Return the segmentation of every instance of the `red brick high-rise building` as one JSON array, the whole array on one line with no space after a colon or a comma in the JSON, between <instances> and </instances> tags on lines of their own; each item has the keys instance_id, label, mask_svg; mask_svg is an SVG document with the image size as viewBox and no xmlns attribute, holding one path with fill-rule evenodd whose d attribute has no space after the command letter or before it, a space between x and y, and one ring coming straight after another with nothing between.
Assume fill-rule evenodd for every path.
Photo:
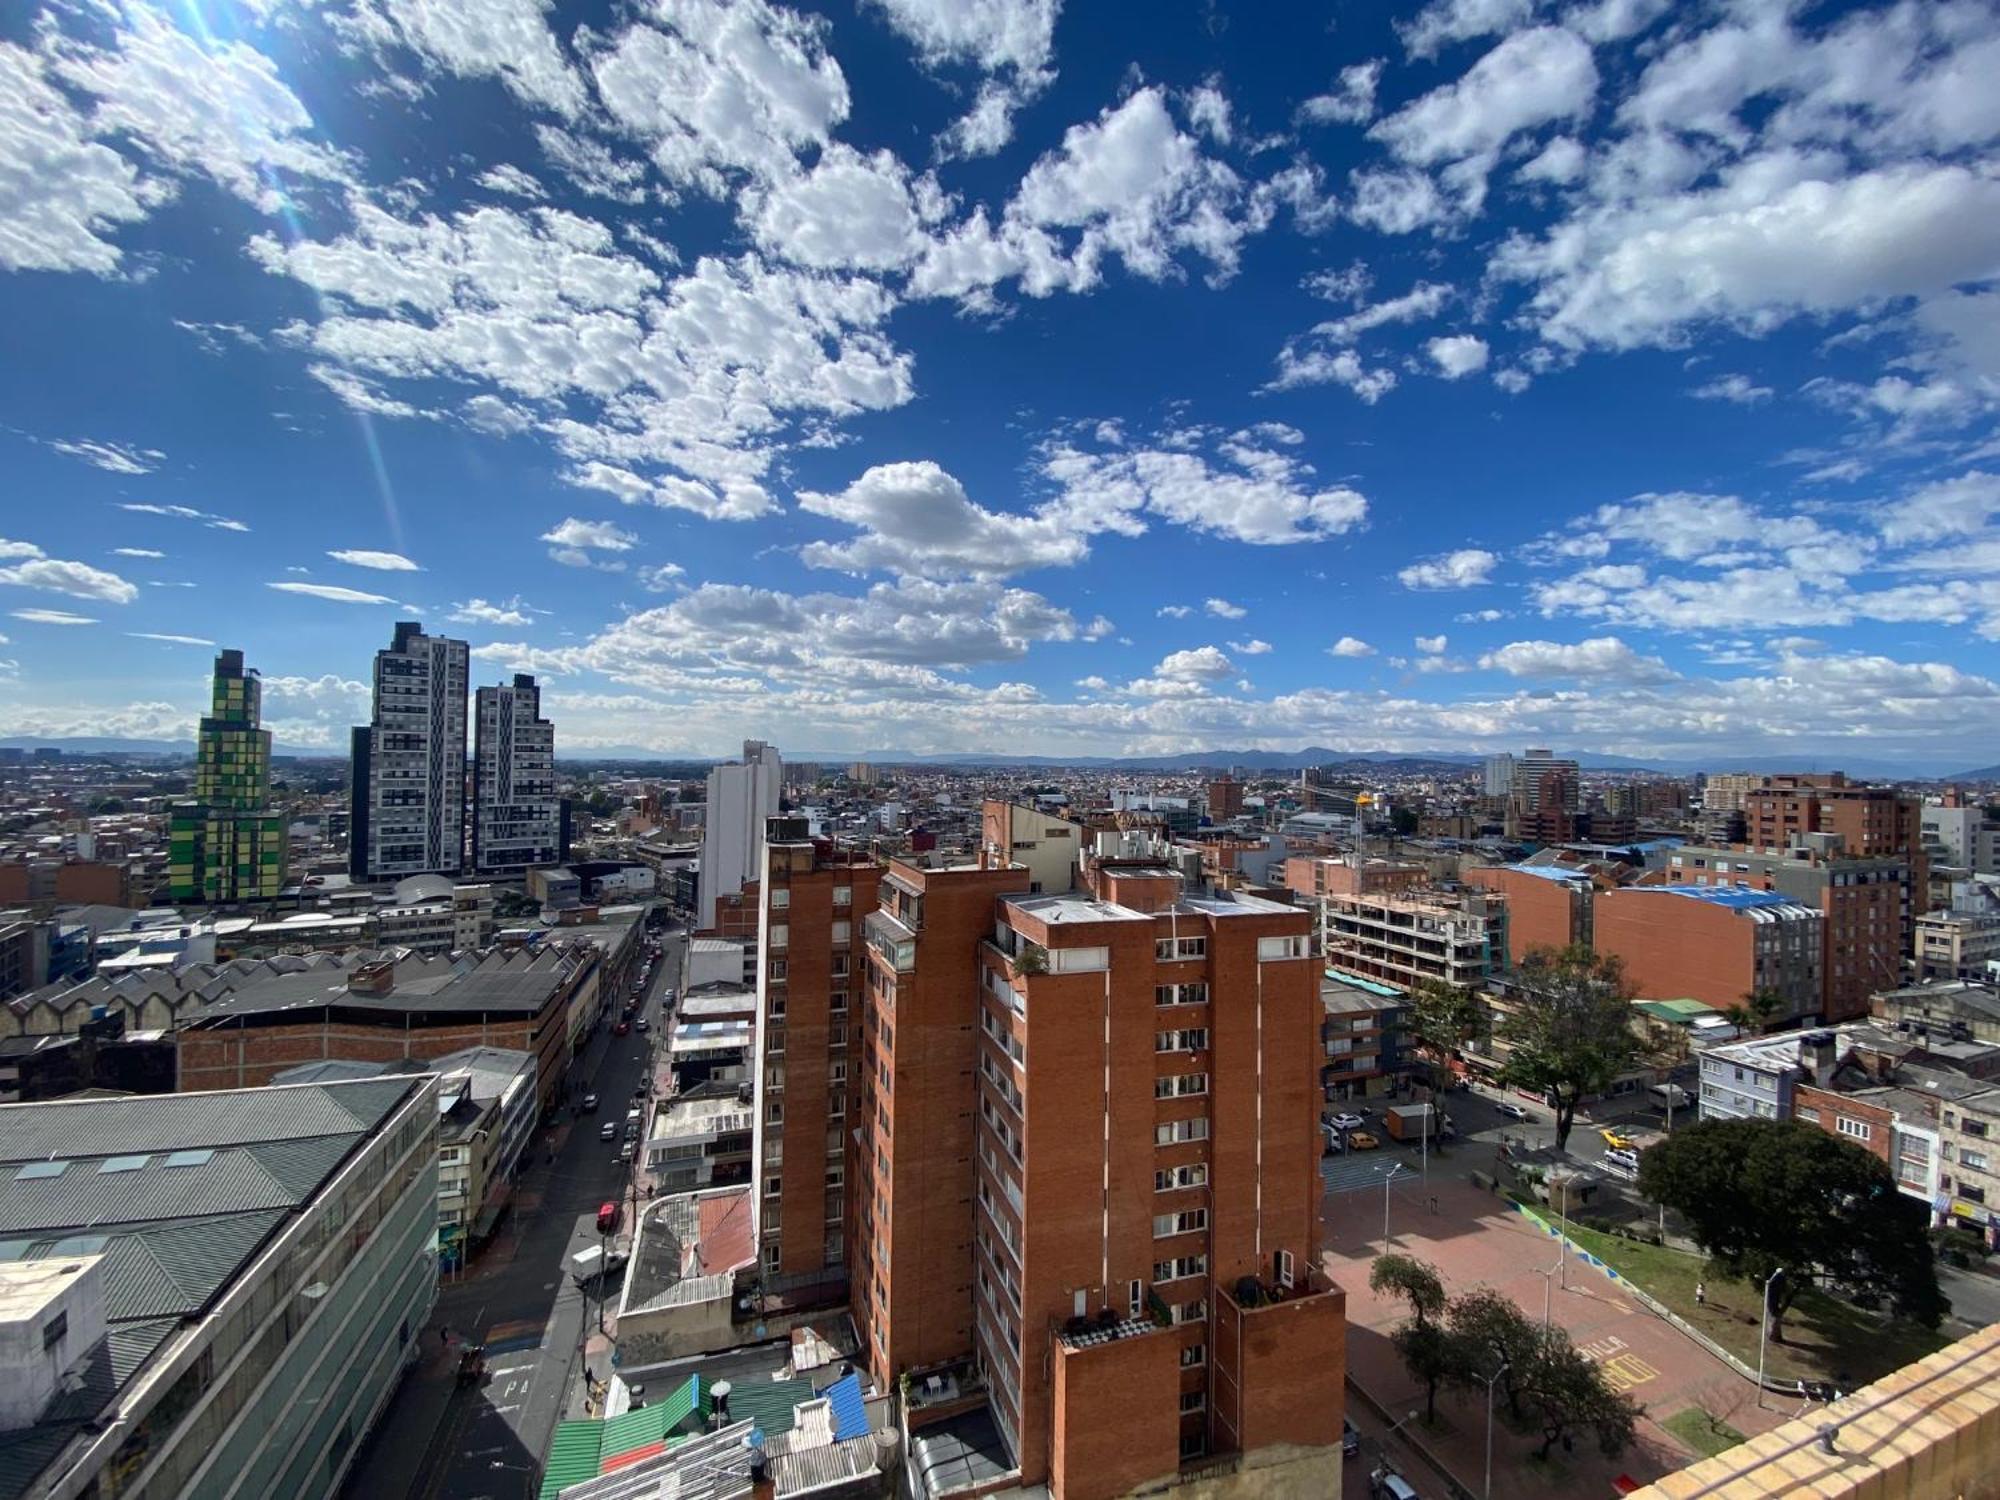
<instances>
[{"instance_id":1,"label":"red brick high-rise building","mask_svg":"<svg viewBox=\"0 0 2000 1500\"><path fill-rule=\"evenodd\" d=\"M759 1254L766 1277L840 1280L847 1260L846 1190L852 1061L858 1055L859 997L865 969L861 924L875 905L882 868L872 857L808 838L804 819L777 817L769 821L760 878L745 889L759 907L759 1041L760 1077L755 1153L759 1177Z\"/></svg>"},{"instance_id":2,"label":"red brick high-rise building","mask_svg":"<svg viewBox=\"0 0 2000 1500\"><path fill-rule=\"evenodd\" d=\"M1091 864L1084 892L1002 900L992 943L982 947L976 1245L977 1359L1024 1483L1046 1482L1062 1500L1123 1494L1211 1453L1326 1463L1341 1430L1345 1298L1318 1273L1321 1201L1315 1044L1321 1013L1307 912L1257 898L1213 893L1160 862Z\"/></svg>"}]
</instances>

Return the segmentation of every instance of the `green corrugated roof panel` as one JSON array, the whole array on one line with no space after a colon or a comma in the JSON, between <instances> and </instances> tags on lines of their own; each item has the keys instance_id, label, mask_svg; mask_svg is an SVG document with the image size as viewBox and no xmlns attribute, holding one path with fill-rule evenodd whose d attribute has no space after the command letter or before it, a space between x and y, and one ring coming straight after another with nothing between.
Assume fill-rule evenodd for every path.
<instances>
[{"instance_id":1,"label":"green corrugated roof panel","mask_svg":"<svg viewBox=\"0 0 2000 1500\"><path fill-rule=\"evenodd\" d=\"M767 1437L789 1432L795 1424L795 1408L801 1402L813 1399L815 1392L810 1380L781 1380L732 1383L729 1399L729 1415L731 1422L752 1419Z\"/></svg>"},{"instance_id":2,"label":"green corrugated roof panel","mask_svg":"<svg viewBox=\"0 0 2000 1500\"><path fill-rule=\"evenodd\" d=\"M600 1471L603 1435L606 1424L596 1419L564 1420L559 1423L550 1446L539 1496L541 1500L554 1500L564 1488L596 1477Z\"/></svg>"},{"instance_id":3,"label":"green corrugated roof panel","mask_svg":"<svg viewBox=\"0 0 2000 1500\"><path fill-rule=\"evenodd\" d=\"M699 1397L704 1394L700 1377L695 1375L661 1401L606 1421L600 1455L600 1463L638 1447L682 1434L684 1427L697 1408Z\"/></svg>"}]
</instances>

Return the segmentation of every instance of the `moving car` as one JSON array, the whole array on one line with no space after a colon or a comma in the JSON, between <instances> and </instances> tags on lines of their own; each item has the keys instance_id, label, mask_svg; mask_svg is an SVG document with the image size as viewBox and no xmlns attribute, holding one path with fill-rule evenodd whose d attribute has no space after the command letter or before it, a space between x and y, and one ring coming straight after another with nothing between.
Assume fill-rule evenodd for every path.
<instances>
[{"instance_id":1,"label":"moving car","mask_svg":"<svg viewBox=\"0 0 2000 1500\"><path fill-rule=\"evenodd\" d=\"M614 1035L619 1036L623 1036L628 1034L630 1030L630 1024L626 1021L621 1019L614 1027Z\"/></svg>"},{"instance_id":2,"label":"moving car","mask_svg":"<svg viewBox=\"0 0 2000 1500\"><path fill-rule=\"evenodd\" d=\"M600 1128L600 1140L609 1141L616 1139L618 1132L615 1122L606 1121Z\"/></svg>"},{"instance_id":3,"label":"moving car","mask_svg":"<svg viewBox=\"0 0 2000 1500\"><path fill-rule=\"evenodd\" d=\"M599 1107L599 1097L594 1093L586 1093L582 1101L582 1109L586 1112L595 1112Z\"/></svg>"},{"instance_id":4,"label":"moving car","mask_svg":"<svg viewBox=\"0 0 2000 1500\"><path fill-rule=\"evenodd\" d=\"M1503 1115L1518 1121L1529 1121L1532 1117L1529 1111L1519 1104L1512 1101L1500 1101L1495 1106L1496 1110Z\"/></svg>"},{"instance_id":5,"label":"moving car","mask_svg":"<svg viewBox=\"0 0 2000 1500\"><path fill-rule=\"evenodd\" d=\"M1376 1136L1366 1131L1351 1131L1348 1136L1348 1143L1351 1149L1362 1150L1376 1149L1380 1143Z\"/></svg>"},{"instance_id":6,"label":"moving car","mask_svg":"<svg viewBox=\"0 0 2000 1500\"><path fill-rule=\"evenodd\" d=\"M616 1200L603 1203L598 1210L596 1221L598 1233L603 1234L614 1233L619 1224L621 1216L621 1206Z\"/></svg>"},{"instance_id":7,"label":"moving car","mask_svg":"<svg viewBox=\"0 0 2000 1500\"><path fill-rule=\"evenodd\" d=\"M1365 1123L1365 1117L1360 1114L1349 1112L1342 1112L1332 1116L1329 1123L1337 1128L1345 1130L1357 1129Z\"/></svg>"},{"instance_id":8,"label":"moving car","mask_svg":"<svg viewBox=\"0 0 2000 1500\"><path fill-rule=\"evenodd\" d=\"M1631 1139L1612 1127L1600 1128L1598 1133L1608 1147L1621 1151L1630 1151L1632 1144Z\"/></svg>"},{"instance_id":9,"label":"moving car","mask_svg":"<svg viewBox=\"0 0 2000 1500\"><path fill-rule=\"evenodd\" d=\"M641 1016L633 1023L639 1032L644 1033L650 1030L650 1022L646 1017Z\"/></svg>"}]
</instances>

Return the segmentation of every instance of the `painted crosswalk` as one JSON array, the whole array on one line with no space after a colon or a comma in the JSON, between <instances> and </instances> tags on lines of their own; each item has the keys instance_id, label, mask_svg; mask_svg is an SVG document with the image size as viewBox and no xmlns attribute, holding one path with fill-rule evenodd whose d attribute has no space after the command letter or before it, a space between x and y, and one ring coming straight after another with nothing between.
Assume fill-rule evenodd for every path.
<instances>
[{"instance_id":1,"label":"painted crosswalk","mask_svg":"<svg viewBox=\"0 0 2000 1500\"><path fill-rule=\"evenodd\" d=\"M1376 1150L1321 1157L1321 1175L1327 1193L1342 1193L1372 1187L1379 1189L1392 1164L1398 1167L1395 1176L1398 1187L1413 1185L1421 1175L1418 1153L1398 1150Z\"/></svg>"}]
</instances>

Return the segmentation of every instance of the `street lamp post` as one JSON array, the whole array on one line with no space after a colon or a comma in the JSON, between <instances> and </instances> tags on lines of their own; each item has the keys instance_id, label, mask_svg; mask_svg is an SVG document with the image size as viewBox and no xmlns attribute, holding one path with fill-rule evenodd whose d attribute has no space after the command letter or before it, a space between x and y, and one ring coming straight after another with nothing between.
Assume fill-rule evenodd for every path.
<instances>
[{"instance_id":1,"label":"street lamp post","mask_svg":"<svg viewBox=\"0 0 2000 1500\"><path fill-rule=\"evenodd\" d=\"M1770 1317L1770 1298L1772 1287L1785 1273L1784 1267L1779 1267L1772 1272L1763 1285L1760 1314L1760 1329L1757 1404L1761 1410L1765 1405L1765 1389L1766 1349Z\"/></svg>"},{"instance_id":2,"label":"street lamp post","mask_svg":"<svg viewBox=\"0 0 2000 1500\"><path fill-rule=\"evenodd\" d=\"M1510 1363L1504 1359L1494 1374L1486 1379L1487 1393L1485 1459L1484 1500L1491 1500L1492 1465L1493 1399L1494 1385L1510 1369Z\"/></svg>"},{"instance_id":3,"label":"street lamp post","mask_svg":"<svg viewBox=\"0 0 2000 1500\"><path fill-rule=\"evenodd\" d=\"M1401 1163L1392 1163L1384 1176L1384 1236L1385 1253L1392 1245L1390 1234L1390 1187L1394 1177L1401 1168Z\"/></svg>"},{"instance_id":4,"label":"street lamp post","mask_svg":"<svg viewBox=\"0 0 2000 1500\"><path fill-rule=\"evenodd\" d=\"M1536 1273L1544 1277L1545 1291L1544 1329L1547 1330L1551 1323L1552 1309L1552 1292L1563 1263L1559 1261L1558 1266L1545 1269L1537 1269Z\"/></svg>"},{"instance_id":5,"label":"street lamp post","mask_svg":"<svg viewBox=\"0 0 2000 1500\"><path fill-rule=\"evenodd\" d=\"M1567 1290L1566 1275L1567 1245L1566 1207L1568 1186L1570 1179L1566 1176L1560 1181L1559 1234L1560 1247L1559 1256L1559 1273L1563 1276L1562 1285L1563 1289Z\"/></svg>"}]
</instances>

